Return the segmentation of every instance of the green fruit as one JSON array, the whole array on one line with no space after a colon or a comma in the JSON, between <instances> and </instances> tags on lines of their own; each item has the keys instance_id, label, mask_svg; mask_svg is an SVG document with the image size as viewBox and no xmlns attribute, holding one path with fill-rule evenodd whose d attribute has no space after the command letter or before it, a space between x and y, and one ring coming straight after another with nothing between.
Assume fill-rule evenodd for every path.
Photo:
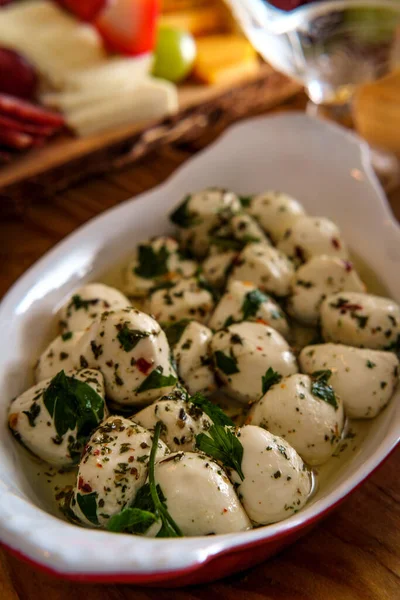
<instances>
[{"instance_id":1,"label":"green fruit","mask_svg":"<svg viewBox=\"0 0 400 600\"><path fill-rule=\"evenodd\" d=\"M399 12L388 8L381 8L361 7L346 10L344 14L344 20L349 29L354 37L360 41L370 43L382 43L390 41L393 38L397 24L400 23L400 0L399 3Z\"/></svg>"},{"instance_id":2,"label":"green fruit","mask_svg":"<svg viewBox=\"0 0 400 600\"><path fill-rule=\"evenodd\" d=\"M167 27L160 27L158 33L152 74L156 77L162 78L177 83L183 80L190 72L193 66L196 56L196 45L193 36L189 33L175 28Z\"/></svg>"}]
</instances>

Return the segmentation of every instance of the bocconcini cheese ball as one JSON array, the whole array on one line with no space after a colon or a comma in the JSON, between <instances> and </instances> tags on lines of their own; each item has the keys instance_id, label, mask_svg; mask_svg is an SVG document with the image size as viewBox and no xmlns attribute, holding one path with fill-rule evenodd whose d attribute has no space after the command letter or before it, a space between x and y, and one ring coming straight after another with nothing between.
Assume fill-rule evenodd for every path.
<instances>
[{"instance_id":1,"label":"bocconcini cheese ball","mask_svg":"<svg viewBox=\"0 0 400 600\"><path fill-rule=\"evenodd\" d=\"M299 218L288 228L279 242L277 248L298 264L308 261L315 256L324 255L333 256L344 259L348 259L348 252L337 225L327 218L320 217L303 216Z\"/></svg>"},{"instance_id":2,"label":"bocconcini cheese ball","mask_svg":"<svg viewBox=\"0 0 400 600\"><path fill-rule=\"evenodd\" d=\"M325 341L360 347L375 349L395 349L399 346L400 338L400 307L397 303L390 299L378 296L353 292L340 292L329 296L322 302L320 314L322 334Z\"/></svg>"},{"instance_id":3,"label":"bocconcini cheese ball","mask_svg":"<svg viewBox=\"0 0 400 600\"><path fill-rule=\"evenodd\" d=\"M270 236L274 243L277 243L283 236L286 230L301 216L305 215L305 211L302 205L295 199L286 193L279 191L270 190L260 194L256 195L249 199L249 205L245 210L253 217L254 217L263 229Z\"/></svg>"},{"instance_id":4,"label":"bocconcini cheese ball","mask_svg":"<svg viewBox=\"0 0 400 600\"><path fill-rule=\"evenodd\" d=\"M254 321L261 322L272 327L282 335L287 338L289 331L289 327L285 316L279 305L266 295L256 288L252 283L234 280L230 282L225 293L221 298L212 315L209 322L209 326L215 330L219 330L233 323L245 321Z\"/></svg>"},{"instance_id":5,"label":"bocconcini cheese ball","mask_svg":"<svg viewBox=\"0 0 400 600\"><path fill-rule=\"evenodd\" d=\"M248 516L255 525L264 525L274 523L285 519L300 510L307 501L311 491L312 482L310 473L299 455L287 441L257 426L245 425L239 430L238 437L243 447L243 456L241 465L244 477L243 482L235 471L230 475L236 486L236 491Z\"/></svg>"},{"instance_id":6,"label":"bocconcini cheese ball","mask_svg":"<svg viewBox=\"0 0 400 600\"><path fill-rule=\"evenodd\" d=\"M163 236L153 238L147 242L138 245L137 249L132 259L128 264L124 272L124 290L127 295L140 297L146 296L152 288L161 284L193 276L198 269L198 265L195 261L184 258L179 251L179 246L177 241L170 237Z\"/></svg>"},{"instance_id":7,"label":"bocconcini cheese ball","mask_svg":"<svg viewBox=\"0 0 400 600\"><path fill-rule=\"evenodd\" d=\"M180 380L191 395L200 392L207 396L213 393L217 388L213 370L212 359L209 347L213 334L209 328L196 321L181 322L176 325L183 324L183 328L179 339L172 349L172 353L176 366Z\"/></svg>"},{"instance_id":8,"label":"bocconcini cheese ball","mask_svg":"<svg viewBox=\"0 0 400 600\"><path fill-rule=\"evenodd\" d=\"M119 512L133 501L139 488L143 486L146 480L148 471L148 463L154 434L129 419L118 416L111 416L94 432L86 447L79 466L76 484L72 498L70 507L77 518L84 524L88 526L105 527L110 517ZM163 441L159 441L155 460L160 460L170 452Z\"/></svg>"},{"instance_id":9,"label":"bocconcini cheese ball","mask_svg":"<svg viewBox=\"0 0 400 600\"><path fill-rule=\"evenodd\" d=\"M133 308L129 308L119 311L104 313L85 333L80 340L76 356L79 366L97 368L103 373L107 396L115 403L120 405L137 406L146 405L172 390L177 382L177 376L170 362L170 349L165 335L160 326L152 317Z\"/></svg>"},{"instance_id":10,"label":"bocconcini cheese ball","mask_svg":"<svg viewBox=\"0 0 400 600\"><path fill-rule=\"evenodd\" d=\"M246 246L236 260L230 275L229 281L237 280L251 282L262 291L279 296L287 296L290 290L290 285L294 272L294 267L291 261L287 258L285 254L265 243L253 243Z\"/></svg>"},{"instance_id":11,"label":"bocconcini cheese ball","mask_svg":"<svg viewBox=\"0 0 400 600\"><path fill-rule=\"evenodd\" d=\"M241 204L237 195L232 192L226 190L215 188L210 188L187 196L184 200L171 215L172 222L180 228L180 241L182 246L188 249L196 256L200 258L204 257L208 253L210 241L209 238L211 232L216 230L220 226L228 222L232 216L242 210Z\"/></svg>"},{"instance_id":12,"label":"bocconcini cheese ball","mask_svg":"<svg viewBox=\"0 0 400 600\"><path fill-rule=\"evenodd\" d=\"M209 284L218 289L224 287L231 266L238 253L236 251L232 250L214 254L211 248L210 254L204 261L202 264L202 274L203 276Z\"/></svg>"},{"instance_id":13,"label":"bocconcini cheese ball","mask_svg":"<svg viewBox=\"0 0 400 600\"><path fill-rule=\"evenodd\" d=\"M213 297L209 290L204 287L201 281L197 278L193 278L183 279L167 289L160 289L153 292L148 299L147 308L149 313L160 323L166 323L175 322L184 319L194 319L200 322L207 322L214 305Z\"/></svg>"},{"instance_id":14,"label":"bocconcini cheese ball","mask_svg":"<svg viewBox=\"0 0 400 600\"><path fill-rule=\"evenodd\" d=\"M122 309L132 305L130 302L119 290L101 283L92 283L86 285L75 291L62 307L58 314L61 331L80 331L86 329L98 317L105 311Z\"/></svg>"},{"instance_id":15,"label":"bocconcini cheese ball","mask_svg":"<svg viewBox=\"0 0 400 600\"><path fill-rule=\"evenodd\" d=\"M90 433L108 414L106 408L103 376L98 370L85 369L78 371L71 370L66 373L62 372L55 377L44 380L29 389L12 401L9 408L8 419L9 427L16 438L34 454L46 462L59 467L70 467L78 461L85 442ZM87 389L79 387L79 383L84 384L92 393L88 395ZM90 410L86 410L82 403L84 397L86 406L90 405ZM82 421L82 429L77 428Z\"/></svg>"},{"instance_id":16,"label":"bocconcini cheese ball","mask_svg":"<svg viewBox=\"0 0 400 600\"><path fill-rule=\"evenodd\" d=\"M343 291L358 292L364 293L366 288L353 266L351 262L339 258L323 255L312 258L295 272L291 285L291 294L288 299L287 309L289 314L301 322L308 325L314 325L318 323L321 304L326 297L330 294Z\"/></svg>"},{"instance_id":17,"label":"bocconcini cheese ball","mask_svg":"<svg viewBox=\"0 0 400 600\"><path fill-rule=\"evenodd\" d=\"M251 528L251 523L240 502L229 479L221 467L206 455L189 452L179 452L170 455L155 464L155 480L160 487L166 500L168 511L185 536L194 536L240 532Z\"/></svg>"},{"instance_id":18,"label":"bocconcini cheese ball","mask_svg":"<svg viewBox=\"0 0 400 600\"><path fill-rule=\"evenodd\" d=\"M261 323L243 322L231 326L216 333L212 338L211 347L216 372L224 387L224 391L230 396L243 403L254 402L260 399L263 393L263 378L270 367L282 376L298 372L296 360L284 338L275 330Z\"/></svg>"},{"instance_id":19,"label":"bocconcini cheese ball","mask_svg":"<svg viewBox=\"0 0 400 600\"><path fill-rule=\"evenodd\" d=\"M334 405L329 402L329 393L324 394L324 400L317 393L313 380L310 376L302 374L295 374L284 378L271 387L261 399L251 408L247 422L265 428L273 434L282 437L295 449L305 462L311 465L321 465L331 457L339 443L344 424L344 417L343 404L336 393Z\"/></svg>"},{"instance_id":20,"label":"bocconcini cheese ball","mask_svg":"<svg viewBox=\"0 0 400 600\"><path fill-rule=\"evenodd\" d=\"M303 349L299 357L300 365L303 372L310 374L319 370L328 369L332 371L330 382L343 403L346 415L351 418L360 419L374 418L389 402L398 383L398 373L399 361L394 353L383 351L357 348L345 345L328 343L309 346Z\"/></svg>"},{"instance_id":21,"label":"bocconcini cheese ball","mask_svg":"<svg viewBox=\"0 0 400 600\"><path fill-rule=\"evenodd\" d=\"M211 419L205 414L201 408L190 402L166 398L157 401L133 416L133 420L149 430L153 430L159 421L162 423L161 438L171 451L195 451L196 441L196 435L206 432L213 424Z\"/></svg>"},{"instance_id":22,"label":"bocconcini cheese ball","mask_svg":"<svg viewBox=\"0 0 400 600\"><path fill-rule=\"evenodd\" d=\"M74 368L76 362L75 357L75 353L77 345L84 332L76 332L68 331L63 334L55 338L48 346L40 356L35 367L35 381L39 382L45 379L52 378L61 370L68 371Z\"/></svg>"}]
</instances>

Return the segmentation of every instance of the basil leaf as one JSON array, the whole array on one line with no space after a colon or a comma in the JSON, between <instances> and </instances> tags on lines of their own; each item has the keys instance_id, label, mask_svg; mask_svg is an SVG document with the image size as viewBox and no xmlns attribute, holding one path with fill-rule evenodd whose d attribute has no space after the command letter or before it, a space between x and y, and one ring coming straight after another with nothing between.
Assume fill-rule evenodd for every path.
<instances>
[{"instance_id":1,"label":"basil leaf","mask_svg":"<svg viewBox=\"0 0 400 600\"><path fill-rule=\"evenodd\" d=\"M83 495L79 493L77 495L77 502L80 509L88 521L96 525L99 524L97 516L97 492L91 492L91 493Z\"/></svg>"},{"instance_id":2,"label":"basil leaf","mask_svg":"<svg viewBox=\"0 0 400 600\"><path fill-rule=\"evenodd\" d=\"M327 383L332 374L332 370L321 370L313 373L310 376L312 380L311 389L311 393L315 396L333 406L336 411L339 407L333 388Z\"/></svg>"},{"instance_id":3,"label":"basil leaf","mask_svg":"<svg viewBox=\"0 0 400 600\"><path fill-rule=\"evenodd\" d=\"M188 209L188 204L191 198L191 195L187 195L182 202L177 208L170 216L170 220L176 225L182 228L186 229L196 225L197 218L196 215L190 213Z\"/></svg>"},{"instance_id":4,"label":"basil leaf","mask_svg":"<svg viewBox=\"0 0 400 600\"><path fill-rule=\"evenodd\" d=\"M274 371L270 366L263 377L262 375L262 393L264 394L275 384L280 382L282 378L282 377L279 373L275 371Z\"/></svg>"},{"instance_id":5,"label":"basil leaf","mask_svg":"<svg viewBox=\"0 0 400 600\"><path fill-rule=\"evenodd\" d=\"M83 437L89 436L91 432L104 417L104 401L94 389L86 383L72 377L66 376L64 371L60 371L52 380L43 395L44 404L46 408L53 420L58 436L62 437L68 430L74 430L77 426L77 437Z\"/></svg>"},{"instance_id":6,"label":"basil leaf","mask_svg":"<svg viewBox=\"0 0 400 600\"><path fill-rule=\"evenodd\" d=\"M143 278L150 279L156 278L168 274L169 271L167 261L170 254L164 244L157 252L151 245L141 244L138 248L138 259L139 265L134 269L134 273Z\"/></svg>"},{"instance_id":7,"label":"basil leaf","mask_svg":"<svg viewBox=\"0 0 400 600\"><path fill-rule=\"evenodd\" d=\"M200 408L201 410L209 416L215 425L221 425L234 426L234 422L222 411L222 409L210 401L203 395L201 393L197 393L189 399L189 402Z\"/></svg>"},{"instance_id":8,"label":"basil leaf","mask_svg":"<svg viewBox=\"0 0 400 600\"><path fill-rule=\"evenodd\" d=\"M159 366L155 368L136 390L137 393L140 393L144 391L166 387L174 385L177 381L177 378L173 375L163 376L163 367Z\"/></svg>"},{"instance_id":9,"label":"basil leaf","mask_svg":"<svg viewBox=\"0 0 400 600\"><path fill-rule=\"evenodd\" d=\"M256 316L257 313L261 304L268 301L268 297L259 290L255 289L246 294L242 305L241 310L243 314L243 320L247 320L252 317Z\"/></svg>"},{"instance_id":10,"label":"basil leaf","mask_svg":"<svg viewBox=\"0 0 400 600\"><path fill-rule=\"evenodd\" d=\"M234 434L232 430L221 425L214 425L208 430L207 434L201 433L196 436L196 447L213 458L220 461L224 466L235 470L243 482L244 476L241 466L243 455L243 447L240 441Z\"/></svg>"},{"instance_id":11,"label":"basil leaf","mask_svg":"<svg viewBox=\"0 0 400 600\"><path fill-rule=\"evenodd\" d=\"M171 347L175 346L179 341L184 331L189 323L191 322L190 319L183 319L175 323L168 324L164 326L164 331L167 337L168 342Z\"/></svg>"},{"instance_id":12,"label":"basil leaf","mask_svg":"<svg viewBox=\"0 0 400 600\"><path fill-rule=\"evenodd\" d=\"M117 338L125 352L129 352L136 347L140 340L150 336L150 332L144 332L140 330L130 329L125 322L121 329L119 329L119 333L117 334Z\"/></svg>"},{"instance_id":13,"label":"basil leaf","mask_svg":"<svg viewBox=\"0 0 400 600\"><path fill-rule=\"evenodd\" d=\"M216 365L221 371L227 375L230 375L241 372L240 371L237 366L237 361L235 357L226 355L221 351L216 351L214 354Z\"/></svg>"},{"instance_id":14,"label":"basil leaf","mask_svg":"<svg viewBox=\"0 0 400 600\"><path fill-rule=\"evenodd\" d=\"M145 533L150 526L156 521L156 516L151 512L150 512L136 508L131 508L129 507L124 509L119 513L112 516L107 524L107 530L114 532L141 533Z\"/></svg>"}]
</instances>

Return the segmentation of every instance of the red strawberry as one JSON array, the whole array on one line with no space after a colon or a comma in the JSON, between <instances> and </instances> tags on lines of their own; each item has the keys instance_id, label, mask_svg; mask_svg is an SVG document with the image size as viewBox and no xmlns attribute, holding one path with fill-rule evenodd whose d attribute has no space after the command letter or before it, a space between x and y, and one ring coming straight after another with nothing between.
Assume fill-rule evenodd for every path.
<instances>
[{"instance_id":1,"label":"red strawberry","mask_svg":"<svg viewBox=\"0 0 400 600\"><path fill-rule=\"evenodd\" d=\"M159 11L159 0L113 0L101 12L94 23L102 37L105 44L109 50L120 53L131 55L137 55L151 51L155 47L156 29L156 24Z\"/></svg>"},{"instance_id":2,"label":"red strawberry","mask_svg":"<svg viewBox=\"0 0 400 600\"><path fill-rule=\"evenodd\" d=\"M99 12L106 6L107 0L55 0L55 2L75 15L80 19L84 21L91 22L95 19Z\"/></svg>"}]
</instances>

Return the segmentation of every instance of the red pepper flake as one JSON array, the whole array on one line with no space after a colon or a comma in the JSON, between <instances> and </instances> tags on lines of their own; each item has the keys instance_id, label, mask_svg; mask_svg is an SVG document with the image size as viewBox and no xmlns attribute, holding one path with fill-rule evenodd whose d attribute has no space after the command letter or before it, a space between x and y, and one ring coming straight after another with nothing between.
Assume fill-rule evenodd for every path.
<instances>
[{"instance_id":1,"label":"red pepper flake","mask_svg":"<svg viewBox=\"0 0 400 600\"><path fill-rule=\"evenodd\" d=\"M131 456L128 458L128 462L131 463L134 461L134 456Z\"/></svg>"},{"instance_id":2,"label":"red pepper flake","mask_svg":"<svg viewBox=\"0 0 400 600\"><path fill-rule=\"evenodd\" d=\"M97 463L96 466L99 468L103 468L103 465L101 463Z\"/></svg>"},{"instance_id":3,"label":"red pepper flake","mask_svg":"<svg viewBox=\"0 0 400 600\"><path fill-rule=\"evenodd\" d=\"M341 245L338 239L336 238L332 238L331 242L332 242L333 247L336 249L340 249L341 247Z\"/></svg>"},{"instance_id":4,"label":"red pepper flake","mask_svg":"<svg viewBox=\"0 0 400 600\"><path fill-rule=\"evenodd\" d=\"M142 357L137 360L136 364L140 372L147 374L148 370L151 368L152 364L153 363L149 363L145 358Z\"/></svg>"},{"instance_id":5,"label":"red pepper flake","mask_svg":"<svg viewBox=\"0 0 400 600\"><path fill-rule=\"evenodd\" d=\"M344 260L343 262L345 269L346 272L351 272L353 268L352 262Z\"/></svg>"},{"instance_id":6,"label":"red pepper flake","mask_svg":"<svg viewBox=\"0 0 400 600\"><path fill-rule=\"evenodd\" d=\"M78 482L78 489L88 493L92 492L92 488L91 487L88 483L84 483L83 478L81 477L79 477Z\"/></svg>"},{"instance_id":7,"label":"red pepper flake","mask_svg":"<svg viewBox=\"0 0 400 600\"><path fill-rule=\"evenodd\" d=\"M258 346L255 348L259 351L262 351L264 349L262 347Z\"/></svg>"},{"instance_id":8,"label":"red pepper flake","mask_svg":"<svg viewBox=\"0 0 400 600\"><path fill-rule=\"evenodd\" d=\"M227 513L228 511L225 507L223 510L223 513Z\"/></svg>"},{"instance_id":9,"label":"red pepper flake","mask_svg":"<svg viewBox=\"0 0 400 600\"><path fill-rule=\"evenodd\" d=\"M340 313L345 315L346 311L356 311L361 310L363 309L362 305L358 304L345 303L340 306Z\"/></svg>"},{"instance_id":10,"label":"red pepper flake","mask_svg":"<svg viewBox=\"0 0 400 600\"><path fill-rule=\"evenodd\" d=\"M100 455L100 451L101 450L97 449L93 452L93 455L97 456Z\"/></svg>"}]
</instances>

